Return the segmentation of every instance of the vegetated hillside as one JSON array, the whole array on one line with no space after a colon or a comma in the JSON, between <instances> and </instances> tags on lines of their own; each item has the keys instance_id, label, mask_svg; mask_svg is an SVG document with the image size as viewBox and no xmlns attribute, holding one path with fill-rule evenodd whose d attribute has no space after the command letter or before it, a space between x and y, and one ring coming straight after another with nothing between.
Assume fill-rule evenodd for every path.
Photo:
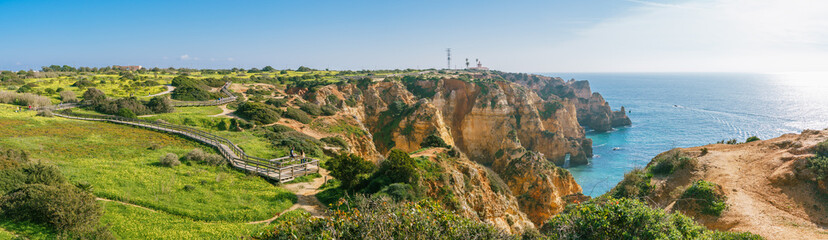
<instances>
[{"instance_id":1,"label":"vegetated hillside","mask_svg":"<svg viewBox=\"0 0 828 240\"><path fill-rule=\"evenodd\" d=\"M356 81L352 84L342 84L317 87L286 89L287 93L301 94L303 98L318 105L333 105L343 108L346 115L339 118L370 132L369 138L349 139L352 146L367 145L358 141L372 140L368 152L352 151L357 154L375 161L390 150L394 148L410 152L421 148L421 144L428 136L437 136L476 163L488 167L506 183L512 196L517 197L520 208L535 224L539 224L562 210L565 204L563 197L581 193L581 189L568 172L554 165L564 165L566 157L570 158L572 164L585 164L591 155L591 141L584 136L584 129L579 124L578 111L591 111L587 109L579 110L579 103L591 101L573 94L559 96L552 92L546 93L542 99L535 91L517 82L508 81L503 76L512 77L508 74L487 74L486 75L450 74L407 76L400 78L388 78L381 82L374 82L369 79ZM574 83L546 77L538 80L557 86L558 91L567 93L589 91L588 86L584 87ZM603 108L593 107L598 111L609 110L609 105L602 101ZM612 116L604 114L603 122L612 122ZM621 113L617 117L627 119L625 114Z\"/></svg>"},{"instance_id":2,"label":"vegetated hillside","mask_svg":"<svg viewBox=\"0 0 828 240\"><path fill-rule=\"evenodd\" d=\"M828 131L805 130L800 134L787 134L774 139L750 141L746 143L714 144L698 147L671 150L656 157L645 169L631 172L608 195L643 198L652 206L680 212L693 216L695 220L711 229L734 231L749 231L771 239L828 239L828 189L827 184L828 162L825 157L828 153Z\"/></svg>"}]
</instances>

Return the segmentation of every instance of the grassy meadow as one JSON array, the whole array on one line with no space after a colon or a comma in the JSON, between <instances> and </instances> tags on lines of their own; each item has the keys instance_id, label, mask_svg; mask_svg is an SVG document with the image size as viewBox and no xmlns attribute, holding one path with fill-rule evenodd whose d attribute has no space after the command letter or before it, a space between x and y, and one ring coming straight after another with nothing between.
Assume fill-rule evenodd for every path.
<instances>
[{"instance_id":1,"label":"grassy meadow","mask_svg":"<svg viewBox=\"0 0 828 240\"><path fill-rule=\"evenodd\" d=\"M113 233L123 238L156 238L165 229L178 229L180 235L167 235L171 238L194 238L244 235L256 225L247 227L246 222L267 219L288 208L296 201L296 196L288 191L273 185L261 178L226 167L219 167L186 162L174 168L159 166L159 158L167 153L174 153L181 157L196 147L209 152L216 151L197 143L174 135L114 124L34 116L34 111L15 113L13 105L0 105L0 148L26 150L32 159L49 162L58 166L71 183L91 183L94 196L134 204L154 210L150 211L142 208L111 202L102 202L106 207L104 221L111 224ZM0 223L0 227L35 238L22 228L13 223ZM137 233L135 228L154 229L157 233L145 232ZM214 111L193 108L194 112Z\"/></svg>"}]
</instances>

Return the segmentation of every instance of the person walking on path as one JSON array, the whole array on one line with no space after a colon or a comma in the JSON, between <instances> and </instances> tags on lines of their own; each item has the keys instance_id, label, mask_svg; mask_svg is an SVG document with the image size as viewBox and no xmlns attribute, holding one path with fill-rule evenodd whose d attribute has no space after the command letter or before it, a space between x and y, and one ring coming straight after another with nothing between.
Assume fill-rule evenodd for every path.
<instances>
[{"instance_id":1,"label":"person walking on path","mask_svg":"<svg viewBox=\"0 0 828 240\"><path fill-rule=\"evenodd\" d=\"M295 157L294 153L294 149L295 148L291 147L290 152L290 157L293 158Z\"/></svg>"}]
</instances>

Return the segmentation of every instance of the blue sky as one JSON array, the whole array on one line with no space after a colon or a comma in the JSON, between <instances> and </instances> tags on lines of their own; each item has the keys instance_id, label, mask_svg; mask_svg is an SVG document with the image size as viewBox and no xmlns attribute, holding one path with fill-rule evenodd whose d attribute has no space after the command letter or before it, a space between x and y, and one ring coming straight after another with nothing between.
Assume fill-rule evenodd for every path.
<instances>
[{"instance_id":1,"label":"blue sky","mask_svg":"<svg viewBox=\"0 0 828 240\"><path fill-rule=\"evenodd\" d=\"M828 9L825 1L767 0L638 1L632 0L552 1L140 1L0 1L0 70L36 69L51 64L81 66L134 65L208 68L255 67L295 68L301 65L317 68L346 69L445 68L445 48L451 47L455 65L460 67L464 58L479 58L485 65L499 70L531 72L646 72L697 71L749 72L764 71L822 71L828 59L828 19L824 16Z\"/></svg>"}]
</instances>

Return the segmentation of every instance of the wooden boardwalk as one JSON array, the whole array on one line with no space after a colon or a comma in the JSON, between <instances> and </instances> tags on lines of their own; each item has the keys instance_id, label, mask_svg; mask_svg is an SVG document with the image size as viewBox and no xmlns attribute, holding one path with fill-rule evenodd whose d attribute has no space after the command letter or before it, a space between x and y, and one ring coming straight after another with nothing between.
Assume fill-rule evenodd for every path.
<instances>
[{"instance_id":1,"label":"wooden boardwalk","mask_svg":"<svg viewBox=\"0 0 828 240\"><path fill-rule=\"evenodd\" d=\"M266 159L247 155L241 148L225 138L200 130L190 127L171 124L158 121L150 121L106 115L79 114L66 111L58 112L58 110L63 110L81 106L77 103L67 103L57 105L37 108L41 109L52 110L55 116L71 119L108 122L127 125L180 135L213 147L235 168L245 170L278 182L289 181L297 177L319 172L319 160L312 158L298 158L284 157L273 159ZM227 82L220 90L230 97L209 101L174 101L173 105L178 107L199 106L209 106L225 104L236 100L236 97L228 88L231 83Z\"/></svg>"},{"instance_id":2,"label":"wooden boardwalk","mask_svg":"<svg viewBox=\"0 0 828 240\"><path fill-rule=\"evenodd\" d=\"M64 118L91 121L101 121L127 125L180 135L213 147L217 149L220 153L233 167L251 172L269 179L279 182L289 181L297 177L319 172L319 160L312 158L295 158L285 157L274 159L265 159L247 155L242 149L225 138L203 131L189 127L159 122L155 122L114 116L80 114L68 113L54 113L54 115Z\"/></svg>"}]
</instances>

